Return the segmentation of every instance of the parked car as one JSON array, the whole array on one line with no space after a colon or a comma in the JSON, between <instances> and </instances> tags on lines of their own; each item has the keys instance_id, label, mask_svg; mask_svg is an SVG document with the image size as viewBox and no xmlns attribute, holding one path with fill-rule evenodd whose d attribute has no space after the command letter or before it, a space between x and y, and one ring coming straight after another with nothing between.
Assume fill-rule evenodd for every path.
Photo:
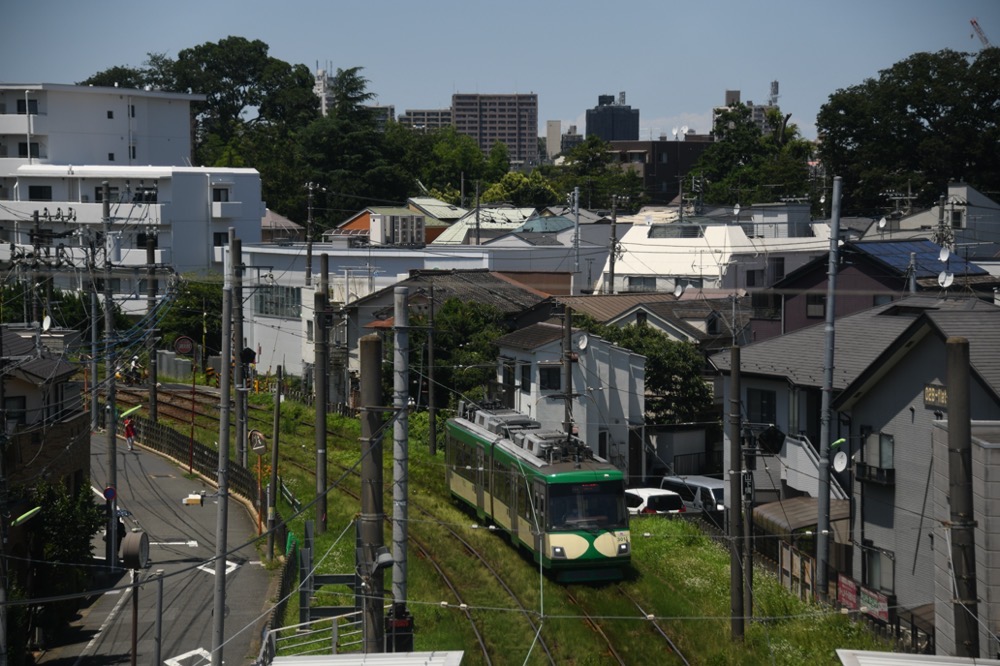
<instances>
[{"instance_id":1,"label":"parked car","mask_svg":"<svg viewBox=\"0 0 1000 666\"><path fill-rule=\"evenodd\" d=\"M672 491L655 488L631 488L625 490L625 501L630 515L673 515L685 512L685 507L680 495Z\"/></svg>"},{"instance_id":2,"label":"parked car","mask_svg":"<svg viewBox=\"0 0 1000 666\"><path fill-rule=\"evenodd\" d=\"M688 511L704 513L708 517L714 520L719 518L725 511L724 501L725 491L725 484L723 480L711 477L696 475L688 475L686 476L667 476L662 479L660 485L662 489L670 490L679 494Z\"/></svg>"}]
</instances>

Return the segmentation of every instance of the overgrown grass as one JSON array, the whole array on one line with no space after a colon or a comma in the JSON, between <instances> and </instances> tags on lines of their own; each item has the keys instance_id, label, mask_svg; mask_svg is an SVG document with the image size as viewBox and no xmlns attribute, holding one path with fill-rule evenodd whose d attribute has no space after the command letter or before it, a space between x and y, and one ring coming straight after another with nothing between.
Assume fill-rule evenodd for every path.
<instances>
[{"instance_id":1,"label":"overgrown grass","mask_svg":"<svg viewBox=\"0 0 1000 666\"><path fill-rule=\"evenodd\" d=\"M485 639L492 664L541 664L549 662L515 603L492 577L436 520L444 521L475 547L516 593L520 601L543 627L542 637L559 664L604 664L611 660L602 637L582 618L583 611L598 618L601 627L627 662L633 664L678 663L632 603L613 585L560 585L539 574L537 566L502 535L475 525L477 519L451 502L444 484L443 437L433 458L428 451L426 413L410 414L409 465L409 534L420 541L452 581ZM730 641L729 552L703 535L695 525L682 520L638 519L632 522L633 570L622 586L661 624L692 664L838 664L835 648L886 649L860 625L830 609L798 600L783 589L771 574L758 567L754 582L754 619L747 623L743 643ZM338 434L327 437L329 495L326 534L316 534L314 552L320 573L353 573L355 549L354 522L360 506L335 486L359 489L357 475L344 473L341 466L360 471L360 421L332 415L327 418L328 429ZM465 650L464 665L487 664L459 602L413 543L408 548L407 606L416 619L415 650ZM314 410L286 401L281 407L279 475L296 496L307 505L315 498ZM392 427L388 427L383 441L385 512L392 514ZM283 502L278 508L301 543L305 520L316 520L314 506L295 516ZM322 589L315 599L319 605L350 605L353 600L347 587ZM251 426L271 433L270 404L265 396L250 401L266 409L253 412ZM288 606L286 624L298 623L297 595ZM418 503L437 517L429 520L415 508ZM392 591L392 573L387 572L384 584L388 596ZM391 527L385 526L384 543L391 544Z\"/></svg>"}]
</instances>

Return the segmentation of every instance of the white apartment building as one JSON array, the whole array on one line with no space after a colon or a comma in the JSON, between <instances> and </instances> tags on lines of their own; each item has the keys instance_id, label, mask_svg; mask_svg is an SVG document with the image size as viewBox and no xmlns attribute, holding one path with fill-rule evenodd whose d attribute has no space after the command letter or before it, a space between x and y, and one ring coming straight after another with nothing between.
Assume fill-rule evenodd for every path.
<instances>
[{"instance_id":1,"label":"white apartment building","mask_svg":"<svg viewBox=\"0 0 1000 666\"><path fill-rule=\"evenodd\" d=\"M244 243L261 242L261 221L265 212L259 173L253 169L200 168L190 166L192 150L190 102L205 99L202 95L57 84L0 84L0 241L0 262L38 255L59 288L86 289L87 265L95 260L90 245L95 244L98 265L103 266L105 245L109 250L114 276L113 291L126 312L140 312L146 309L144 281L148 239L154 241L156 266L179 273L222 271L220 246L227 243L230 226ZM105 239L104 182L109 186L110 239Z\"/></svg>"}]
</instances>

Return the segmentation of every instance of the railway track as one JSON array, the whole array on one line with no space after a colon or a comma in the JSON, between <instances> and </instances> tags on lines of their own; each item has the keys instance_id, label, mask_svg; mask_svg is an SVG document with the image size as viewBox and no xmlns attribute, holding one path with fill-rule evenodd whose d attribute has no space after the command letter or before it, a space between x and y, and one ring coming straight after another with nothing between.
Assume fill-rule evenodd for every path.
<instances>
[{"instance_id":1,"label":"railway track","mask_svg":"<svg viewBox=\"0 0 1000 666\"><path fill-rule=\"evenodd\" d=\"M690 664L680 649L656 620L654 615L648 613L642 606L620 583L617 587L619 592L635 605L640 614L649 621L649 625L667 644L669 648L680 660L686 666L690 666Z\"/></svg>"},{"instance_id":2,"label":"railway track","mask_svg":"<svg viewBox=\"0 0 1000 666\"><path fill-rule=\"evenodd\" d=\"M588 613L583 604L567 588L565 592L568 601L578 609L585 621L592 629L596 633L602 638L607 647L608 656L613 659L622 666L627 666L628 662L622 657L616 649L613 642L603 629L599 621Z\"/></svg>"}]
</instances>

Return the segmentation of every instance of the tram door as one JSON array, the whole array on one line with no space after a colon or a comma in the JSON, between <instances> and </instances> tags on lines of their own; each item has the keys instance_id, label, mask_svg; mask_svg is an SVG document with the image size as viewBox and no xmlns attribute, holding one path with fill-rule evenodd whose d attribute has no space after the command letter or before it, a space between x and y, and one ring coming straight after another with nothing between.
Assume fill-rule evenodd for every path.
<instances>
[{"instance_id":1,"label":"tram door","mask_svg":"<svg viewBox=\"0 0 1000 666\"><path fill-rule=\"evenodd\" d=\"M547 522L546 511L547 507L546 494L546 484L541 480L536 479L533 484L532 491L533 512L531 516L531 529L534 539L534 549L535 553L542 553L544 548L544 536L546 529Z\"/></svg>"},{"instance_id":2,"label":"tram door","mask_svg":"<svg viewBox=\"0 0 1000 666\"><path fill-rule=\"evenodd\" d=\"M480 514L486 509L485 504L485 485L489 474L485 470L485 453L484 448L476 447L475 483L476 495L476 505Z\"/></svg>"}]
</instances>

